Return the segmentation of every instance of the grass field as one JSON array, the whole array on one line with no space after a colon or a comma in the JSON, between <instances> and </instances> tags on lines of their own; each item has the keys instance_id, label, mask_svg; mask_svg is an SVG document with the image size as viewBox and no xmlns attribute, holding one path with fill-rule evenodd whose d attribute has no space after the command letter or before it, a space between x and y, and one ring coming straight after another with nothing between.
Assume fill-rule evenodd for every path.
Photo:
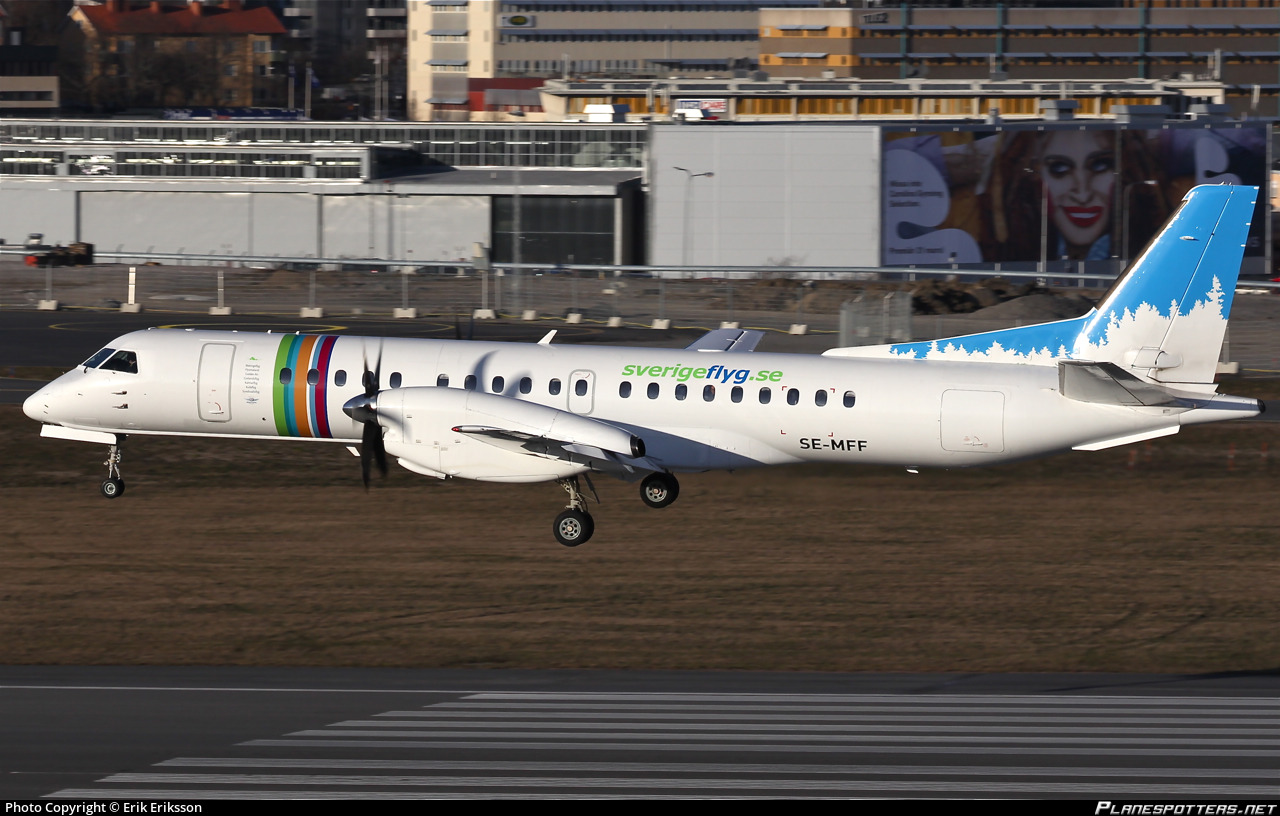
<instances>
[{"instance_id":1,"label":"grass field","mask_svg":"<svg viewBox=\"0 0 1280 816\"><path fill-rule=\"evenodd\" d=\"M1203 672L1276 669L1280 664L1280 560L1275 512L1280 424L1251 423L1195 428L1150 444L985 470L908 474L900 470L808 467L683 476L681 500L663 511L644 508L631 485L601 479L596 538L577 550L555 545L549 526L565 500L556 485L507 486L433 481L398 469L367 494L360 486L358 461L337 445L132 438L124 462L129 494L111 503L97 495L102 447L41 438L17 406L0 406L0 518L0 662L8 664L151 664L806 670L831 671L1076 671ZM1224 391L1278 398L1280 386L1241 380Z\"/></svg>"}]
</instances>

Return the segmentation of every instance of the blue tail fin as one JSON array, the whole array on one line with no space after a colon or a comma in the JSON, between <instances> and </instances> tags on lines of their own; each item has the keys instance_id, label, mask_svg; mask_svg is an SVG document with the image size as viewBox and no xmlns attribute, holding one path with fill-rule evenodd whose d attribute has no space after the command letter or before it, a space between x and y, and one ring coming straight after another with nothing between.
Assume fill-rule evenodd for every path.
<instances>
[{"instance_id":1,"label":"blue tail fin","mask_svg":"<svg viewBox=\"0 0 1280 816\"><path fill-rule=\"evenodd\" d=\"M833 349L826 354L840 356L879 356L1053 365L1062 359L1115 363L1141 378L1163 383L1212 384L1258 192L1256 187L1220 185L1195 187L1184 199L1183 204L1095 310L1079 318L941 340L865 348Z\"/></svg>"}]
</instances>

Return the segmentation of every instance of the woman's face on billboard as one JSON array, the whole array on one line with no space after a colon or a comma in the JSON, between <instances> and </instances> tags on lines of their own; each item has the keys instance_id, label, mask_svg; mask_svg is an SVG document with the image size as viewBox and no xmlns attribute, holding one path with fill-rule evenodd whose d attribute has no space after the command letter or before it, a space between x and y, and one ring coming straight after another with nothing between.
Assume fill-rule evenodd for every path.
<instances>
[{"instance_id":1,"label":"woman's face on billboard","mask_svg":"<svg viewBox=\"0 0 1280 816\"><path fill-rule=\"evenodd\" d=\"M1110 134L1085 131L1055 131L1044 142L1040 166L1042 182L1046 185L1050 215L1057 230L1068 245L1087 248L1110 229L1115 178L1114 144Z\"/></svg>"}]
</instances>

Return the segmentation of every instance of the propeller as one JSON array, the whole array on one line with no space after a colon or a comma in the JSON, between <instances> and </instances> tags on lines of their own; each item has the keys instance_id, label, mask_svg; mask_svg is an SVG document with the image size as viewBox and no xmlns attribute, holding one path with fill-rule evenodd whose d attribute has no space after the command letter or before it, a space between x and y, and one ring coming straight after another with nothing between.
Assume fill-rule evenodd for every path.
<instances>
[{"instance_id":1,"label":"propeller","mask_svg":"<svg viewBox=\"0 0 1280 816\"><path fill-rule=\"evenodd\" d=\"M379 422L377 411L377 399L380 388L380 373L382 348L380 342L377 358L373 370L368 367L367 353L363 359L362 383L364 388L364 393L347 401L343 407L343 411L354 420L363 424L360 452L362 479L366 489L369 487L372 468L375 464L381 476L386 477L388 470L382 427Z\"/></svg>"}]
</instances>

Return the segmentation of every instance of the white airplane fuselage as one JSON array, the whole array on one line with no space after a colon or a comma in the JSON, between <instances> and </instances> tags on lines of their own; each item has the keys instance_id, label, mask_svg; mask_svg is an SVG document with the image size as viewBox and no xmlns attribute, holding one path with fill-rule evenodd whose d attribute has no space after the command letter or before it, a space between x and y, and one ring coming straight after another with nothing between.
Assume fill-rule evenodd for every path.
<instances>
[{"instance_id":1,"label":"white airplane fuselage","mask_svg":"<svg viewBox=\"0 0 1280 816\"><path fill-rule=\"evenodd\" d=\"M358 444L362 426L343 413L342 404L362 393L361 372L381 353L380 412L400 417L385 428L388 452L435 475L511 481L550 479L588 469L546 459L533 468L488 461L532 458L506 452L452 428L475 423L461 416L456 400L471 392L557 409L625 430L644 440L645 456L668 471L694 471L809 462L957 468L1030 458L1104 440L1154 432L1170 433L1202 412L1185 408L1101 405L1067 399L1058 392L1058 371L1048 366L841 358L794 354L706 352L650 348L333 337L326 361L289 360L286 346L310 345L302 354L314 359L326 336L155 329L123 336L111 346L136 352L138 373L77 368L47 386L27 407L33 418L71 428L112 433L326 440Z\"/></svg>"}]
</instances>

